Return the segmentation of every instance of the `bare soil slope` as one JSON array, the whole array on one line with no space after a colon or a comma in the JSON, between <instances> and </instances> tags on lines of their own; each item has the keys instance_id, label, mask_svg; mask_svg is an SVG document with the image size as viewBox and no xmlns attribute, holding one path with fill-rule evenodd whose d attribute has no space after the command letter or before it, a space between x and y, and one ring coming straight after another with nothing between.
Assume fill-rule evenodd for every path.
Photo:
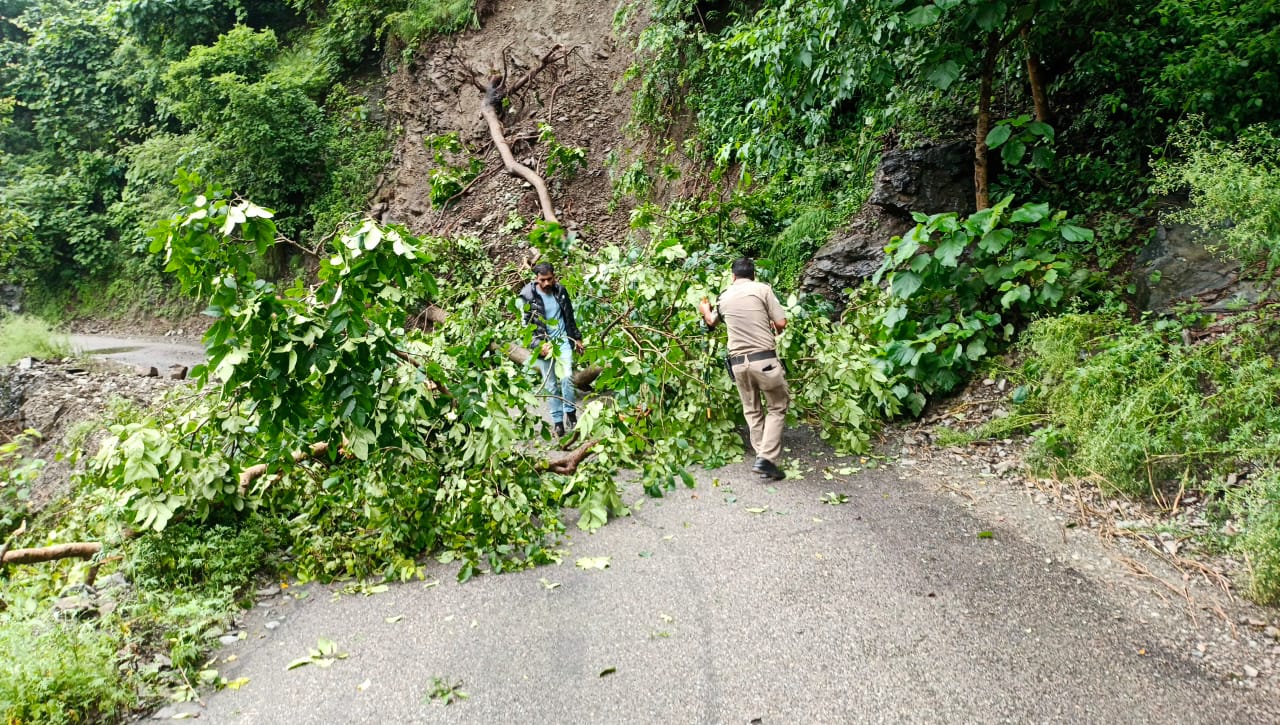
<instances>
[{"instance_id":1,"label":"bare soil slope","mask_svg":"<svg viewBox=\"0 0 1280 725\"><path fill-rule=\"evenodd\" d=\"M539 216L537 197L528 183L506 174L480 113L482 95L470 79L501 75L505 67L509 83L525 75L557 46L574 51L564 61L545 68L524 90L510 99L503 126L516 158L545 177L548 148L538 142L538 123L550 124L560 144L586 150L586 167L570 180L547 180L558 215L568 228L578 228L583 239L592 246L622 239L627 229L626 209L609 213L610 187L606 159L613 152L622 156L626 142L621 129L627 119L631 94L615 89L632 59L628 47L614 38L612 9L590 0L517 0L498 3L477 30L433 41L390 77L385 102L390 121L402 130L389 167L375 196L373 210L385 222L402 223L415 233L468 233L483 237L494 251L522 245L521 236ZM430 171L439 166L426 142L430 137L455 132L471 152L485 161L485 170L470 189L443 209L431 206ZM524 224L507 224L517 216Z\"/></svg>"}]
</instances>

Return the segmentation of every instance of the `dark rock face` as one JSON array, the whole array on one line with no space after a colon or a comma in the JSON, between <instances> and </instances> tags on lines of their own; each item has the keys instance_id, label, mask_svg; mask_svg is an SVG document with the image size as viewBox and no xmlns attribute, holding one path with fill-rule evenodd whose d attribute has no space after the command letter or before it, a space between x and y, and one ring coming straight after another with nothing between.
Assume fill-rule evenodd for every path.
<instances>
[{"instance_id":1,"label":"dark rock face","mask_svg":"<svg viewBox=\"0 0 1280 725\"><path fill-rule=\"evenodd\" d=\"M1203 232L1187 225L1163 225L1157 228L1155 238L1139 255L1135 263L1134 275L1137 286L1137 303L1143 310L1162 311L1179 301L1195 299L1207 304L1206 311L1224 311L1228 301L1236 297L1252 302L1257 300L1259 291L1253 284L1239 279L1240 264L1235 261L1225 261L1206 250Z\"/></svg>"},{"instance_id":2,"label":"dark rock face","mask_svg":"<svg viewBox=\"0 0 1280 725\"><path fill-rule=\"evenodd\" d=\"M888 152L884 155L875 175L874 186L868 203L908 217L914 211L930 214L954 211L966 216L975 211L973 172L973 145L968 142L955 142L944 145Z\"/></svg>"},{"instance_id":3,"label":"dark rock face","mask_svg":"<svg viewBox=\"0 0 1280 725\"><path fill-rule=\"evenodd\" d=\"M844 289L857 287L862 281L871 277L880 267L884 258L883 247L892 237L902 235L913 227L914 221L867 204L846 228L837 232L830 241L816 253L807 266L801 284L802 291L821 294L838 303L845 298Z\"/></svg>"},{"instance_id":4,"label":"dark rock face","mask_svg":"<svg viewBox=\"0 0 1280 725\"><path fill-rule=\"evenodd\" d=\"M974 211L974 197L972 147L967 141L914 149L890 151L883 156L874 178L872 193L863 208L845 228L837 232L812 258L801 281L802 291L824 295L840 306L845 298L843 289L856 287L875 273L882 263L884 246L892 238L903 234L915 225L911 212L930 214L953 211L968 215Z\"/></svg>"}]
</instances>

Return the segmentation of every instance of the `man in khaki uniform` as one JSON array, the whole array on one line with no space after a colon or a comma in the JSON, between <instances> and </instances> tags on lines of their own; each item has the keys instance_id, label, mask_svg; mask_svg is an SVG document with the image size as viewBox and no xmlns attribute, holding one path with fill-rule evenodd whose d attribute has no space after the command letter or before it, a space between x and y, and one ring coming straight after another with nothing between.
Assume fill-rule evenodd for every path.
<instances>
[{"instance_id":1,"label":"man in khaki uniform","mask_svg":"<svg viewBox=\"0 0 1280 725\"><path fill-rule=\"evenodd\" d=\"M782 453L782 432L790 399L782 362L777 356L775 336L786 327L785 313L770 286L756 281L754 262L746 257L732 263L732 285L720 295L715 312L706 297L700 302L699 309L706 324L711 328L723 318L728 328L729 363L739 392L753 447L757 456L752 470L771 480L783 479L784 475L777 465Z\"/></svg>"}]
</instances>

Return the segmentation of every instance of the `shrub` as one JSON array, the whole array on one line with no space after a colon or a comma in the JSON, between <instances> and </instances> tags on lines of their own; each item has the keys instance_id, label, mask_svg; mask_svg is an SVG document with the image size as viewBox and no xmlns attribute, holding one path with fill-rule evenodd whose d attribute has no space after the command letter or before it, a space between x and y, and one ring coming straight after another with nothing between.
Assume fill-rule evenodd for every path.
<instances>
[{"instance_id":1,"label":"shrub","mask_svg":"<svg viewBox=\"0 0 1280 725\"><path fill-rule=\"evenodd\" d=\"M90 625L36 620L10 620L0 623L0 720L11 723L62 725L69 722L96 722L114 720L126 714L135 696L133 678L117 665L116 654L122 643L114 634Z\"/></svg>"},{"instance_id":2,"label":"shrub","mask_svg":"<svg viewBox=\"0 0 1280 725\"><path fill-rule=\"evenodd\" d=\"M1173 137L1173 143L1185 158L1157 168L1156 191L1166 193L1185 188L1190 192L1191 207L1169 214L1170 220L1199 226L1221 242L1216 242L1217 250L1235 257L1247 264L1264 260L1272 271L1280 264L1280 161L1280 138L1268 127L1255 126L1246 130L1236 142L1229 144L1215 140L1202 130L1196 131L1192 125L1184 125Z\"/></svg>"}]
</instances>

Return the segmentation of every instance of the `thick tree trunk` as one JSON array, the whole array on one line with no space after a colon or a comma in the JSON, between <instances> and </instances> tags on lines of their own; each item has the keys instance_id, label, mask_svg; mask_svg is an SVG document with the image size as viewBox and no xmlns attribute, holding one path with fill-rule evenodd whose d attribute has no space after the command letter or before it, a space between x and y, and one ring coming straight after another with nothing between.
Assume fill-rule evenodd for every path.
<instances>
[{"instance_id":1,"label":"thick tree trunk","mask_svg":"<svg viewBox=\"0 0 1280 725\"><path fill-rule=\"evenodd\" d=\"M1036 120L1045 123L1051 123L1052 116L1044 81L1043 72L1036 54L1032 48L1029 39L1029 31L1025 26L1021 32L1027 55L1026 64L1031 92L1035 109Z\"/></svg>"},{"instance_id":2,"label":"thick tree trunk","mask_svg":"<svg viewBox=\"0 0 1280 725\"><path fill-rule=\"evenodd\" d=\"M999 33L992 32L988 34L982 67L975 149L974 179L975 183L975 204L978 211L990 207L989 188L989 166L988 161L989 151L986 140L991 128L991 114L990 110L993 81L997 57L1000 47Z\"/></svg>"},{"instance_id":3,"label":"thick tree trunk","mask_svg":"<svg viewBox=\"0 0 1280 725\"><path fill-rule=\"evenodd\" d=\"M96 542L80 542L54 545L40 548L19 549L5 552L0 563L4 565L15 564L32 564L74 557L87 559L93 557L101 551L102 545Z\"/></svg>"}]
</instances>

